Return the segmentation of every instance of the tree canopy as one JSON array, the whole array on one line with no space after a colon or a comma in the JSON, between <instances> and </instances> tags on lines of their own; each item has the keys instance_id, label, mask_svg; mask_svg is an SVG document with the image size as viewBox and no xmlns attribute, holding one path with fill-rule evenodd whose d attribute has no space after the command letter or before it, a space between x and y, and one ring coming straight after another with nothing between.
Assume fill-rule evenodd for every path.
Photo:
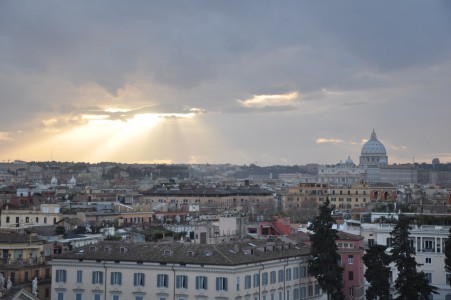
<instances>
[{"instance_id":1,"label":"tree canopy","mask_svg":"<svg viewBox=\"0 0 451 300\"><path fill-rule=\"evenodd\" d=\"M340 257L336 243L338 237L337 230L333 229L332 226L335 222L331 215L333 208L329 206L329 199L327 198L323 205L319 206L319 215L315 217L308 229L314 233L310 235L311 244L311 259L309 262L309 272L317 278L320 287L334 300L345 299L342 290L343 284L342 275L343 269L339 263Z\"/></svg>"},{"instance_id":2,"label":"tree canopy","mask_svg":"<svg viewBox=\"0 0 451 300\"><path fill-rule=\"evenodd\" d=\"M390 274L390 269L389 265L391 261L391 257L384 251L388 248L383 245L379 245L375 244L377 245L373 245L368 249L363 257L363 260L367 268L365 272L365 277L370 284L370 285L366 291L366 300L374 300L378 299L383 300L388 300L390 293L389 294L390 284L389 280Z\"/></svg>"},{"instance_id":3,"label":"tree canopy","mask_svg":"<svg viewBox=\"0 0 451 300\"><path fill-rule=\"evenodd\" d=\"M445 253L445 260L444 258L445 266L445 271L449 273L451 273L451 227L449 230L448 238L445 244L444 255ZM450 283L451 283L451 282L447 282Z\"/></svg>"},{"instance_id":4,"label":"tree canopy","mask_svg":"<svg viewBox=\"0 0 451 300\"><path fill-rule=\"evenodd\" d=\"M420 299L429 299L429 296L433 293L437 294L436 287L430 285L425 273L417 270L418 265L415 259L415 250L409 237L410 223L410 219L401 215L395 227L391 233L393 241L391 253L392 253L392 260L395 264L398 270L398 276L395 282L395 288L397 292L397 299L401 300Z\"/></svg>"}]
</instances>

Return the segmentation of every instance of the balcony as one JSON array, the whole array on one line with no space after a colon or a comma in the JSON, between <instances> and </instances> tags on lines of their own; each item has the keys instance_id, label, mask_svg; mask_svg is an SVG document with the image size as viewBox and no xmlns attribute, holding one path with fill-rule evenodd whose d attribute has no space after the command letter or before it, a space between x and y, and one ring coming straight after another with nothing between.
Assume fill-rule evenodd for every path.
<instances>
[{"instance_id":1,"label":"balcony","mask_svg":"<svg viewBox=\"0 0 451 300\"><path fill-rule=\"evenodd\" d=\"M42 256L38 258L36 257L28 259L16 258L18 259L4 259L0 261L0 268L4 269L13 268L23 268L36 266L40 265L44 265L47 259L43 256Z\"/></svg>"}]
</instances>

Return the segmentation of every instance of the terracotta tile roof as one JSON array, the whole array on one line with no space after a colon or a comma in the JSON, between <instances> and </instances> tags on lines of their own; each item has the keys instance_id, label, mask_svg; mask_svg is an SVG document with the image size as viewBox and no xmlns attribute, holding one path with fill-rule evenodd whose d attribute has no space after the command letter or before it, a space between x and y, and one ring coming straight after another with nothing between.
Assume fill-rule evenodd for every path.
<instances>
[{"instance_id":1,"label":"terracotta tile roof","mask_svg":"<svg viewBox=\"0 0 451 300\"><path fill-rule=\"evenodd\" d=\"M310 251L307 247L295 246L281 242L264 242L256 241L252 243L246 243L207 245L184 243L137 243L117 241L104 241L93 245L89 245L81 248L55 256L54 259L78 259L89 260L147 262L152 263L161 263L221 265L237 265L293 257L308 255Z\"/></svg>"},{"instance_id":2,"label":"terracotta tile roof","mask_svg":"<svg viewBox=\"0 0 451 300\"><path fill-rule=\"evenodd\" d=\"M362 236L349 233L341 231L338 231L338 240L363 240L363 238Z\"/></svg>"},{"instance_id":3,"label":"terracotta tile roof","mask_svg":"<svg viewBox=\"0 0 451 300\"><path fill-rule=\"evenodd\" d=\"M0 231L0 243L29 243L30 241L30 237L28 234L24 233L8 232L4 232ZM35 242L39 240L37 237L33 236L31 238L31 242Z\"/></svg>"}]
</instances>

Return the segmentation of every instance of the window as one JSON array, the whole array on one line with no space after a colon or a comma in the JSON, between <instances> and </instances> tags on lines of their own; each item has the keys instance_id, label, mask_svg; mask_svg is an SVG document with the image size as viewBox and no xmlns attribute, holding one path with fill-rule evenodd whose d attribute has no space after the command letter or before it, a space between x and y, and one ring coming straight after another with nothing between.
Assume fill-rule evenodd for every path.
<instances>
[{"instance_id":1,"label":"window","mask_svg":"<svg viewBox=\"0 0 451 300\"><path fill-rule=\"evenodd\" d=\"M353 280L353 271L349 271L348 275L348 279L351 280Z\"/></svg>"},{"instance_id":2,"label":"window","mask_svg":"<svg viewBox=\"0 0 451 300\"><path fill-rule=\"evenodd\" d=\"M432 283L432 273L425 273L425 276L428 282L428 283Z\"/></svg>"},{"instance_id":3,"label":"window","mask_svg":"<svg viewBox=\"0 0 451 300\"><path fill-rule=\"evenodd\" d=\"M240 277L239 276L235 279L237 279L236 282L237 287L237 291L240 291Z\"/></svg>"},{"instance_id":4,"label":"window","mask_svg":"<svg viewBox=\"0 0 451 300\"><path fill-rule=\"evenodd\" d=\"M349 289L349 294L350 296L354 296L354 291L352 287L350 288Z\"/></svg>"},{"instance_id":5,"label":"window","mask_svg":"<svg viewBox=\"0 0 451 300\"><path fill-rule=\"evenodd\" d=\"M76 293L75 296L75 300L82 300L82 294L80 293Z\"/></svg>"},{"instance_id":6,"label":"window","mask_svg":"<svg viewBox=\"0 0 451 300\"><path fill-rule=\"evenodd\" d=\"M369 246L373 246L375 243L374 239L368 239L368 244Z\"/></svg>"},{"instance_id":7,"label":"window","mask_svg":"<svg viewBox=\"0 0 451 300\"><path fill-rule=\"evenodd\" d=\"M447 273L449 274L446 274L446 283L444 284L451 285L451 274Z\"/></svg>"},{"instance_id":8,"label":"window","mask_svg":"<svg viewBox=\"0 0 451 300\"><path fill-rule=\"evenodd\" d=\"M300 291L301 297L301 299L305 299L306 297L306 289L305 287L301 287Z\"/></svg>"},{"instance_id":9,"label":"window","mask_svg":"<svg viewBox=\"0 0 451 300\"><path fill-rule=\"evenodd\" d=\"M425 258L425 262L429 264L431 263L431 258Z\"/></svg>"},{"instance_id":10,"label":"window","mask_svg":"<svg viewBox=\"0 0 451 300\"><path fill-rule=\"evenodd\" d=\"M294 267L293 270L293 279L295 280L299 279L299 267Z\"/></svg>"},{"instance_id":11,"label":"window","mask_svg":"<svg viewBox=\"0 0 451 300\"><path fill-rule=\"evenodd\" d=\"M387 247L391 247L392 245L392 238L386 238L386 245Z\"/></svg>"},{"instance_id":12,"label":"window","mask_svg":"<svg viewBox=\"0 0 451 300\"><path fill-rule=\"evenodd\" d=\"M310 285L308 287L308 295L309 297L313 296L313 287L314 286Z\"/></svg>"},{"instance_id":13,"label":"window","mask_svg":"<svg viewBox=\"0 0 451 300\"><path fill-rule=\"evenodd\" d=\"M10 218L8 215L6 218L6 223L10 223Z\"/></svg>"},{"instance_id":14,"label":"window","mask_svg":"<svg viewBox=\"0 0 451 300\"><path fill-rule=\"evenodd\" d=\"M205 276L196 276L196 289L199 290L207 290L207 277Z\"/></svg>"},{"instance_id":15,"label":"window","mask_svg":"<svg viewBox=\"0 0 451 300\"><path fill-rule=\"evenodd\" d=\"M216 280L216 290L219 291L226 291L228 290L227 279L226 277L217 277Z\"/></svg>"},{"instance_id":16,"label":"window","mask_svg":"<svg viewBox=\"0 0 451 300\"><path fill-rule=\"evenodd\" d=\"M142 287L145 286L145 274L143 273L134 273L134 286Z\"/></svg>"},{"instance_id":17,"label":"window","mask_svg":"<svg viewBox=\"0 0 451 300\"><path fill-rule=\"evenodd\" d=\"M305 278L306 276L306 270L307 272L306 267L307 266L302 266L300 269L300 276L301 278Z\"/></svg>"},{"instance_id":18,"label":"window","mask_svg":"<svg viewBox=\"0 0 451 300\"><path fill-rule=\"evenodd\" d=\"M94 300L101 300L101 294L96 293L95 295L94 293Z\"/></svg>"},{"instance_id":19,"label":"window","mask_svg":"<svg viewBox=\"0 0 451 300\"><path fill-rule=\"evenodd\" d=\"M294 288L293 291L293 299L295 300L299 300L300 298L300 293L299 288Z\"/></svg>"},{"instance_id":20,"label":"window","mask_svg":"<svg viewBox=\"0 0 451 300\"><path fill-rule=\"evenodd\" d=\"M57 295L57 300L64 300L64 293L62 292L58 292Z\"/></svg>"},{"instance_id":21,"label":"window","mask_svg":"<svg viewBox=\"0 0 451 300\"><path fill-rule=\"evenodd\" d=\"M315 295L317 295L321 294L321 289L318 283L317 285L316 283L315 288Z\"/></svg>"},{"instance_id":22,"label":"window","mask_svg":"<svg viewBox=\"0 0 451 300\"><path fill-rule=\"evenodd\" d=\"M251 287L251 277L250 275L246 275L245 278L245 289L250 289Z\"/></svg>"},{"instance_id":23,"label":"window","mask_svg":"<svg viewBox=\"0 0 451 300\"><path fill-rule=\"evenodd\" d=\"M111 285L122 285L122 273L120 272L111 272Z\"/></svg>"},{"instance_id":24,"label":"window","mask_svg":"<svg viewBox=\"0 0 451 300\"><path fill-rule=\"evenodd\" d=\"M81 270L77 270L76 279L76 283L82 283L83 281L83 271Z\"/></svg>"},{"instance_id":25,"label":"window","mask_svg":"<svg viewBox=\"0 0 451 300\"><path fill-rule=\"evenodd\" d=\"M353 255L349 255L348 258L348 264L353 264Z\"/></svg>"},{"instance_id":26,"label":"window","mask_svg":"<svg viewBox=\"0 0 451 300\"><path fill-rule=\"evenodd\" d=\"M134 300L144 300L144 297L142 296L135 296Z\"/></svg>"},{"instance_id":27,"label":"window","mask_svg":"<svg viewBox=\"0 0 451 300\"><path fill-rule=\"evenodd\" d=\"M183 289L187 289L188 287L188 277L185 275L177 275L176 278L176 288Z\"/></svg>"},{"instance_id":28,"label":"window","mask_svg":"<svg viewBox=\"0 0 451 300\"><path fill-rule=\"evenodd\" d=\"M291 279L291 268L287 268L286 271L286 281L290 281Z\"/></svg>"},{"instance_id":29,"label":"window","mask_svg":"<svg viewBox=\"0 0 451 300\"><path fill-rule=\"evenodd\" d=\"M262 275L262 285L264 286L268 285L268 274L267 272L263 272Z\"/></svg>"},{"instance_id":30,"label":"window","mask_svg":"<svg viewBox=\"0 0 451 300\"><path fill-rule=\"evenodd\" d=\"M103 284L103 272L99 271L93 271L92 274L92 283L95 284Z\"/></svg>"},{"instance_id":31,"label":"window","mask_svg":"<svg viewBox=\"0 0 451 300\"><path fill-rule=\"evenodd\" d=\"M270 274L270 284L272 284L276 283L276 273L275 271L271 271Z\"/></svg>"},{"instance_id":32,"label":"window","mask_svg":"<svg viewBox=\"0 0 451 300\"><path fill-rule=\"evenodd\" d=\"M157 287L162 288L168 288L168 275L166 274L158 274L157 277Z\"/></svg>"},{"instance_id":33,"label":"window","mask_svg":"<svg viewBox=\"0 0 451 300\"><path fill-rule=\"evenodd\" d=\"M284 281L284 270L279 270L278 275L278 281L279 283Z\"/></svg>"},{"instance_id":34,"label":"window","mask_svg":"<svg viewBox=\"0 0 451 300\"><path fill-rule=\"evenodd\" d=\"M256 274L254 274L253 279L253 287L256 288L254 287L259 287L260 285L260 277L258 273Z\"/></svg>"},{"instance_id":35,"label":"window","mask_svg":"<svg viewBox=\"0 0 451 300\"><path fill-rule=\"evenodd\" d=\"M65 283L66 281L66 270L56 270L56 278L55 282L58 283Z\"/></svg>"}]
</instances>

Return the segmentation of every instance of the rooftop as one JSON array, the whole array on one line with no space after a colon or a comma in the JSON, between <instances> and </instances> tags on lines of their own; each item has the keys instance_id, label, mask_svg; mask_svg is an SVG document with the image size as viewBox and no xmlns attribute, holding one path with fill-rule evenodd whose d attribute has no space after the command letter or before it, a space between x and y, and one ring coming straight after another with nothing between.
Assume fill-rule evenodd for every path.
<instances>
[{"instance_id":1,"label":"rooftop","mask_svg":"<svg viewBox=\"0 0 451 300\"><path fill-rule=\"evenodd\" d=\"M137 243L117 241L104 241L93 245L88 245L56 256L52 259L100 260L107 261L140 262L145 263L175 264L230 265L230 266L251 263L309 255L310 251L307 247L296 246L278 241L273 242L255 241L251 243L235 243L211 245L206 245L187 243Z\"/></svg>"}]
</instances>

